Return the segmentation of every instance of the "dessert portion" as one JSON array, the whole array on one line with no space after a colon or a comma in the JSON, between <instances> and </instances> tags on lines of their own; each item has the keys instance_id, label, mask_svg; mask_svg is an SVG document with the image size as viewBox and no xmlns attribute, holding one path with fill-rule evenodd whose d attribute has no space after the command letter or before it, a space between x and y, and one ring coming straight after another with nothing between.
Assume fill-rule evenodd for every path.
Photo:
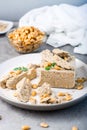
<instances>
[{"instance_id":1,"label":"dessert portion","mask_svg":"<svg viewBox=\"0 0 87 130\"><path fill-rule=\"evenodd\" d=\"M29 100L29 99L31 92L31 86L32 86L29 79L25 78L24 78L18 82L16 86L16 90L17 88L16 92L18 100L22 101L23 102L28 102Z\"/></svg>"},{"instance_id":2,"label":"dessert portion","mask_svg":"<svg viewBox=\"0 0 87 130\"><path fill-rule=\"evenodd\" d=\"M83 84L86 80L87 82L87 78L79 78L75 79L75 58L68 53L68 52L59 49L55 49L51 51L49 50L45 50L41 52L41 63L39 64L30 64L26 66L28 67L20 66L22 67L17 67L12 70L5 76L0 79L0 88L1 86L4 90L5 88L9 90L10 88L14 93L14 97L18 99L21 102L28 102L31 104L57 104L69 101L73 99L73 95L71 93L67 93L67 89L69 89L74 88L79 90L83 88ZM58 88L67 88L65 92L60 91ZM55 90L56 88L56 92Z\"/></svg>"},{"instance_id":3,"label":"dessert portion","mask_svg":"<svg viewBox=\"0 0 87 130\"><path fill-rule=\"evenodd\" d=\"M69 53L58 49L54 49L52 52L49 50L45 50L41 53L42 57L41 66L42 67L38 68L39 74L39 81L38 85L40 86L45 82L49 83L52 87L56 87L59 88L57 87L66 88L74 88L75 82L75 58L69 54Z\"/></svg>"},{"instance_id":4,"label":"dessert portion","mask_svg":"<svg viewBox=\"0 0 87 130\"><path fill-rule=\"evenodd\" d=\"M60 71L54 70L50 70L50 72L48 72L48 71L43 69L43 67L41 70L41 68L37 71L40 71L40 79L38 85L40 86L45 82L49 83L52 87L61 88L74 88L75 82L75 73L72 71L66 71L68 70L64 71L64 70L62 71L58 70Z\"/></svg>"},{"instance_id":5,"label":"dessert portion","mask_svg":"<svg viewBox=\"0 0 87 130\"><path fill-rule=\"evenodd\" d=\"M16 89L16 84L22 79L27 76L27 75L26 71L22 70L22 69L26 67L21 68L23 67L17 67L19 68L15 68L6 75L7 76L2 77L2 79L0 81L0 86L3 88Z\"/></svg>"}]
</instances>

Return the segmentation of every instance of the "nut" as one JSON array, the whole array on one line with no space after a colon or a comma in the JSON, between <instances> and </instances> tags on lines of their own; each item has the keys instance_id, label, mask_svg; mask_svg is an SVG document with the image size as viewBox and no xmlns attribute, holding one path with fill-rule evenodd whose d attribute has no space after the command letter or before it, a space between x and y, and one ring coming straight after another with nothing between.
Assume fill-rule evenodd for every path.
<instances>
[{"instance_id":1,"label":"nut","mask_svg":"<svg viewBox=\"0 0 87 130\"><path fill-rule=\"evenodd\" d=\"M34 96L36 96L37 92L36 94L36 91L32 91L31 95Z\"/></svg>"},{"instance_id":2,"label":"nut","mask_svg":"<svg viewBox=\"0 0 87 130\"><path fill-rule=\"evenodd\" d=\"M20 74L22 71L20 70L16 70L18 71L10 71L9 74L14 75L12 76Z\"/></svg>"},{"instance_id":3,"label":"nut","mask_svg":"<svg viewBox=\"0 0 87 130\"><path fill-rule=\"evenodd\" d=\"M72 96L70 95L66 95L65 100L68 101L72 100Z\"/></svg>"},{"instance_id":4,"label":"nut","mask_svg":"<svg viewBox=\"0 0 87 130\"><path fill-rule=\"evenodd\" d=\"M79 83L84 83L87 79L83 77L82 78L80 77L76 79L76 82Z\"/></svg>"},{"instance_id":5,"label":"nut","mask_svg":"<svg viewBox=\"0 0 87 130\"><path fill-rule=\"evenodd\" d=\"M22 125L22 130L30 130L30 126L26 125L24 125L23 127Z\"/></svg>"},{"instance_id":6,"label":"nut","mask_svg":"<svg viewBox=\"0 0 87 130\"><path fill-rule=\"evenodd\" d=\"M15 71L16 76L17 75L21 73L23 71L19 70L16 70L18 71Z\"/></svg>"},{"instance_id":7,"label":"nut","mask_svg":"<svg viewBox=\"0 0 87 130\"><path fill-rule=\"evenodd\" d=\"M34 89L38 88L38 85L37 84L33 84L32 87Z\"/></svg>"},{"instance_id":8,"label":"nut","mask_svg":"<svg viewBox=\"0 0 87 130\"><path fill-rule=\"evenodd\" d=\"M62 68L56 65L55 64L54 69L59 70L63 69Z\"/></svg>"},{"instance_id":9,"label":"nut","mask_svg":"<svg viewBox=\"0 0 87 130\"><path fill-rule=\"evenodd\" d=\"M50 94L46 93L42 95L41 96L42 99L50 96Z\"/></svg>"},{"instance_id":10,"label":"nut","mask_svg":"<svg viewBox=\"0 0 87 130\"><path fill-rule=\"evenodd\" d=\"M58 96L65 96L65 93L61 92L60 93L59 91Z\"/></svg>"},{"instance_id":11,"label":"nut","mask_svg":"<svg viewBox=\"0 0 87 130\"><path fill-rule=\"evenodd\" d=\"M44 68L52 65L51 64L50 62L49 62L45 62L44 64Z\"/></svg>"},{"instance_id":12,"label":"nut","mask_svg":"<svg viewBox=\"0 0 87 130\"><path fill-rule=\"evenodd\" d=\"M56 103L56 98L51 97L48 101L48 103L52 103L50 104Z\"/></svg>"},{"instance_id":13,"label":"nut","mask_svg":"<svg viewBox=\"0 0 87 130\"><path fill-rule=\"evenodd\" d=\"M73 125L72 130L78 130L78 129L75 125L74 127Z\"/></svg>"},{"instance_id":14,"label":"nut","mask_svg":"<svg viewBox=\"0 0 87 130\"><path fill-rule=\"evenodd\" d=\"M45 122L41 122L40 125L41 127L46 128L50 126Z\"/></svg>"},{"instance_id":15,"label":"nut","mask_svg":"<svg viewBox=\"0 0 87 130\"><path fill-rule=\"evenodd\" d=\"M83 89L83 85L78 85L80 86L77 86L78 91L79 90Z\"/></svg>"}]
</instances>

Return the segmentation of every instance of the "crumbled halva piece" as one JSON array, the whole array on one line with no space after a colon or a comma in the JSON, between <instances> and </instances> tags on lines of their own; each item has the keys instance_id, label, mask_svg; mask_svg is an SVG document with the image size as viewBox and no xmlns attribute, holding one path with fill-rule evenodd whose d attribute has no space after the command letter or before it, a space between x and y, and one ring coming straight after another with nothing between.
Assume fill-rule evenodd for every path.
<instances>
[{"instance_id":1,"label":"crumbled halva piece","mask_svg":"<svg viewBox=\"0 0 87 130\"><path fill-rule=\"evenodd\" d=\"M59 56L55 54L54 54L49 50L44 50L44 52L43 50L41 54L42 58L42 59L41 63L42 61L41 65L43 66L44 62L56 63L57 65L65 69L72 70L73 68L73 67L70 63L63 59Z\"/></svg>"},{"instance_id":2,"label":"crumbled halva piece","mask_svg":"<svg viewBox=\"0 0 87 130\"><path fill-rule=\"evenodd\" d=\"M58 49L53 49L52 52L55 56L55 54L59 56L60 56L60 57L68 62L70 62L72 59L72 57L69 53L69 52L63 50L56 48Z\"/></svg>"},{"instance_id":3,"label":"crumbled halva piece","mask_svg":"<svg viewBox=\"0 0 87 130\"><path fill-rule=\"evenodd\" d=\"M56 95L50 94L52 95L44 95L41 97L40 98L40 103L43 104L57 104L58 102L58 97L57 99Z\"/></svg>"},{"instance_id":4,"label":"crumbled halva piece","mask_svg":"<svg viewBox=\"0 0 87 130\"><path fill-rule=\"evenodd\" d=\"M14 76L8 79L6 83L6 87L10 89L16 89L16 84L23 78L27 76L26 72L22 72L22 73Z\"/></svg>"},{"instance_id":5,"label":"crumbled halva piece","mask_svg":"<svg viewBox=\"0 0 87 130\"><path fill-rule=\"evenodd\" d=\"M30 82L30 80L25 77L23 79L18 82L16 86L17 90L17 96L18 100L20 100L22 102L28 102L29 100L29 98L31 94L31 88L32 90L31 86L32 86Z\"/></svg>"},{"instance_id":6,"label":"crumbled halva piece","mask_svg":"<svg viewBox=\"0 0 87 130\"><path fill-rule=\"evenodd\" d=\"M51 88L49 84L45 82L46 83L41 84L43 85L39 87L38 90L38 94L41 96L45 94L46 94L50 95L52 92Z\"/></svg>"},{"instance_id":7,"label":"crumbled halva piece","mask_svg":"<svg viewBox=\"0 0 87 130\"><path fill-rule=\"evenodd\" d=\"M6 83L8 79L12 77L12 76L8 74L8 75L2 77L2 79L0 81L0 87L5 88L6 88Z\"/></svg>"},{"instance_id":8,"label":"crumbled halva piece","mask_svg":"<svg viewBox=\"0 0 87 130\"><path fill-rule=\"evenodd\" d=\"M34 77L35 79L37 75L36 74L36 69L34 68L32 68L28 70L27 75L30 80L34 79Z\"/></svg>"},{"instance_id":9,"label":"crumbled halva piece","mask_svg":"<svg viewBox=\"0 0 87 130\"><path fill-rule=\"evenodd\" d=\"M27 66L28 70L27 75L30 80L34 79L35 77L36 79L37 74L36 69L41 66L37 65L38 64L30 64Z\"/></svg>"}]
</instances>

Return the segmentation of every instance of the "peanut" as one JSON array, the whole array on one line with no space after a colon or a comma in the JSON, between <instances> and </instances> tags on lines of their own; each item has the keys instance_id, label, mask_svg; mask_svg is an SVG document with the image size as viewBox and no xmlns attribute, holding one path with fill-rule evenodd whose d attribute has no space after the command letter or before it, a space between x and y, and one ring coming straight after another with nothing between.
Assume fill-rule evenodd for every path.
<instances>
[{"instance_id":1,"label":"peanut","mask_svg":"<svg viewBox=\"0 0 87 130\"><path fill-rule=\"evenodd\" d=\"M59 91L58 96L65 96L65 93L61 92L60 93Z\"/></svg>"},{"instance_id":2,"label":"peanut","mask_svg":"<svg viewBox=\"0 0 87 130\"><path fill-rule=\"evenodd\" d=\"M51 64L50 62L49 62L45 62L44 64L44 68L52 65Z\"/></svg>"},{"instance_id":3,"label":"peanut","mask_svg":"<svg viewBox=\"0 0 87 130\"><path fill-rule=\"evenodd\" d=\"M22 125L22 130L30 130L30 126L26 125L24 125L23 127Z\"/></svg>"},{"instance_id":4,"label":"peanut","mask_svg":"<svg viewBox=\"0 0 87 130\"><path fill-rule=\"evenodd\" d=\"M78 130L78 129L75 125L74 127L73 125L72 130Z\"/></svg>"},{"instance_id":5,"label":"peanut","mask_svg":"<svg viewBox=\"0 0 87 130\"><path fill-rule=\"evenodd\" d=\"M72 96L67 96L66 95L65 100L68 101L72 100Z\"/></svg>"},{"instance_id":6,"label":"peanut","mask_svg":"<svg viewBox=\"0 0 87 130\"><path fill-rule=\"evenodd\" d=\"M32 91L31 95L34 96L36 96L37 92L36 94L36 91Z\"/></svg>"},{"instance_id":7,"label":"peanut","mask_svg":"<svg viewBox=\"0 0 87 130\"><path fill-rule=\"evenodd\" d=\"M78 91L79 90L83 89L83 85L78 85L80 86L77 86Z\"/></svg>"},{"instance_id":8,"label":"peanut","mask_svg":"<svg viewBox=\"0 0 87 130\"><path fill-rule=\"evenodd\" d=\"M38 88L38 85L37 84L33 84L32 87L34 89Z\"/></svg>"},{"instance_id":9,"label":"peanut","mask_svg":"<svg viewBox=\"0 0 87 130\"><path fill-rule=\"evenodd\" d=\"M55 64L54 69L59 70L63 69L62 68L56 65Z\"/></svg>"},{"instance_id":10,"label":"peanut","mask_svg":"<svg viewBox=\"0 0 87 130\"><path fill-rule=\"evenodd\" d=\"M41 122L40 125L41 127L46 128L50 126L45 122Z\"/></svg>"}]
</instances>

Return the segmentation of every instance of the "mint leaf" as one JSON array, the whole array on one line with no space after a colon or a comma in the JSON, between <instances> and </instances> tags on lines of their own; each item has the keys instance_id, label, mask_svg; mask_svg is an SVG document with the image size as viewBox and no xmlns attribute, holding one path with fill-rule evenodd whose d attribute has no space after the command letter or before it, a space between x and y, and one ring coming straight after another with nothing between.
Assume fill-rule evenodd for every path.
<instances>
[{"instance_id":1,"label":"mint leaf","mask_svg":"<svg viewBox=\"0 0 87 130\"><path fill-rule=\"evenodd\" d=\"M24 71L28 71L28 69L26 67L22 67L21 70Z\"/></svg>"},{"instance_id":2,"label":"mint leaf","mask_svg":"<svg viewBox=\"0 0 87 130\"><path fill-rule=\"evenodd\" d=\"M55 62L50 65L53 67L57 64Z\"/></svg>"},{"instance_id":3,"label":"mint leaf","mask_svg":"<svg viewBox=\"0 0 87 130\"><path fill-rule=\"evenodd\" d=\"M20 67L16 67L18 68L14 68L15 71L20 70Z\"/></svg>"},{"instance_id":4,"label":"mint leaf","mask_svg":"<svg viewBox=\"0 0 87 130\"><path fill-rule=\"evenodd\" d=\"M17 67L12 70L18 71L16 70L27 71L29 70L25 67Z\"/></svg>"},{"instance_id":5,"label":"mint leaf","mask_svg":"<svg viewBox=\"0 0 87 130\"><path fill-rule=\"evenodd\" d=\"M45 66L45 70L50 70L51 68L51 66L47 66L46 68Z\"/></svg>"}]
</instances>

